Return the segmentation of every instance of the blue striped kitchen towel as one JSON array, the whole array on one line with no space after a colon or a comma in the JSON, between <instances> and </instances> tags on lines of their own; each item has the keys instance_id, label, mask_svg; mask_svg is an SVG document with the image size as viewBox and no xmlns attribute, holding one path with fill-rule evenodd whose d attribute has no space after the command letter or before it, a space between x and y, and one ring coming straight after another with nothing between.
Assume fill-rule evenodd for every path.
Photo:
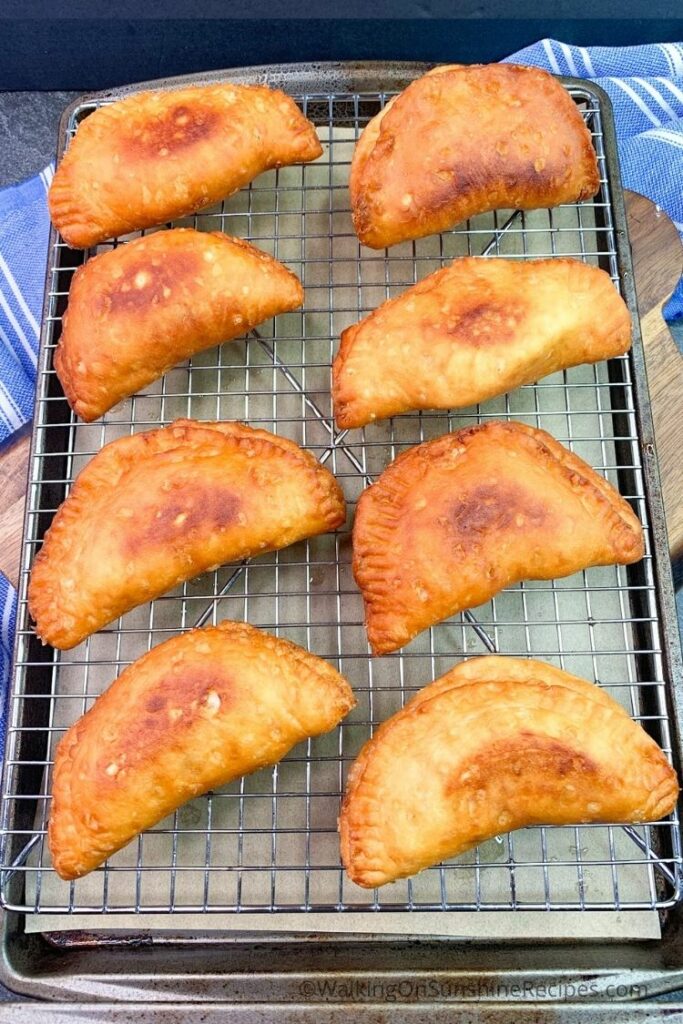
<instances>
[{"instance_id":1,"label":"blue striped kitchen towel","mask_svg":"<svg viewBox=\"0 0 683 1024\"><path fill-rule=\"evenodd\" d=\"M40 317L42 307L49 225L47 216L46 195L52 175L51 167L33 178L0 191L0 447L31 418L33 409ZM0 706L3 710L0 719L0 751L4 744L6 693L11 663L16 601L14 589L0 573Z\"/></svg>"},{"instance_id":2,"label":"blue striped kitchen towel","mask_svg":"<svg viewBox=\"0 0 683 1024\"><path fill-rule=\"evenodd\" d=\"M36 177L0 192L0 445L31 418L33 407L40 313L43 297L48 226L46 195L52 173L50 167Z\"/></svg>"},{"instance_id":3,"label":"blue striped kitchen towel","mask_svg":"<svg viewBox=\"0 0 683 1024\"><path fill-rule=\"evenodd\" d=\"M508 62L540 66L554 73L593 80L607 92L613 105L623 186L646 196L659 205L672 219L683 239L683 43L664 43L621 48L573 46L547 38L506 58ZM672 321L683 318L683 278L664 310L665 319Z\"/></svg>"}]
</instances>

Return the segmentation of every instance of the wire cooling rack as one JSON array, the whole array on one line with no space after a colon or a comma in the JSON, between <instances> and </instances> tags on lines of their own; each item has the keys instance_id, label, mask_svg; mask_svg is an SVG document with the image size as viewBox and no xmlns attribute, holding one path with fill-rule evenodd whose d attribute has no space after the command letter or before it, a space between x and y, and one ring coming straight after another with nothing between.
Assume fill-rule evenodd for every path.
<instances>
[{"instance_id":1,"label":"wire cooling rack","mask_svg":"<svg viewBox=\"0 0 683 1024\"><path fill-rule=\"evenodd\" d=\"M281 316L243 339L203 353L90 426L76 422L62 395L52 361L74 266L84 258L53 238L40 363L2 810L3 851L0 893L3 906L34 913L213 912L667 908L680 898L681 854L678 818L643 827L531 828L492 840L468 855L371 893L348 882L340 868L336 820L348 766L375 727L417 690L464 657L494 652L544 659L606 687L673 756L652 533L638 435L631 356L568 370L484 404L452 414L421 413L351 431L336 431L330 405L330 367L340 331L385 300L458 255L527 257L568 255L605 268L620 288L619 239L610 189L615 158L606 152L601 95L589 87L569 86L591 130L601 169L601 190L592 202L535 212L501 211L474 219L448 233L374 253L360 247L352 230L346 179L355 138L392 93L307 94L295 97L319 129L325 152L315 164L269 172L225 203L179 223L245 237L288 264L304 280L305 310ZM29 566L45 530L81 466L108 441L173 421L177 416L243 420L294 439L315 453L340 479L351 509L347 527L282 551L214 571L127 615L70 653L41 648L31 631L25 602ZM51 868L46 841L52 757L59 738L124 667L159 642L185 628L227 618L247 619L328 659L349 678L359 706L335 732L297 747L281 764L189 804L113 857L102 869L75 883L61 883ZM350 521L359 492L404 448L451 430L493 418L515 418L548 430L613 482L633 505L645 528L646 555L638 566L593 568L563 580L512 586L486 605L424 632L399 654L371 660L363 627L362 603L350 571ZM82 102L70 115L68 136L97 104Z\"/></svg>"}]
</instances>

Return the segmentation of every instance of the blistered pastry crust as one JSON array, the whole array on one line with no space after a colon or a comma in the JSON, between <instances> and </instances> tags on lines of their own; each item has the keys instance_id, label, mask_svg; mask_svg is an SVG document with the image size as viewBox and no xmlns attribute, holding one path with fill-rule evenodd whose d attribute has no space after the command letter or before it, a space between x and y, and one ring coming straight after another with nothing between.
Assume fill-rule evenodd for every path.
<instances>
[{"instance_id":1,"label":"blistered pastry crust","mask_svg":"<svg viewBox=\"0 0 683 1024\"><path fill-rule=\"evenodd\" d=\"M262 85L220 84L162 91L138 93L97 109L81 123L57 169L48 196L51 220L70 246L85 249L109 238L179 218L222 200L268 169L315 159L323 152L313 124L305 118L293 100L285 94Z\"/></svg>"},{"instance_id":2,"label":"blistered pastry crust","mask_svg":"<svg viewBox=\"0 0 683 1024\"><path fill-rule=\"evenodd\" d=\"M607 481L547 433L519 422L490 421L468 428L409 449L392 462L359 499L353 530L353 571L364 600L368 638L375 654L388 653L406 644L422 630L465 609L483 604L506 586L524 579L550 579L569 575L591 565L635 563L643 556L643 530L630 506Z\"/></svg>"},{"instance_id":3,"label":"blistered pastry crust","mask_svg":"<svg viewBox=\"0 0 683 1024\"><path fill-rule=\"evenodd\" d=\"M503 64L441 67L413 82L366 126L354 151L349 182L355 231L362 243L376 249L446 230L473 215L500 208L529 209L551 207L592 197L600 188L597 160L589 132L574 101L557 80L540 68Z\"/></svg>"},{"instance_id":4,"label":"blistered pastry crust","mask_svg":"<svg viewBox=\"0 0 683 1024\"><path fill-rule=\"evenodd\" d=\"M260 323L276 315L302 306L304 291L297 277L280 263L248 243L219 233L177 229L153 233L94 257L76 271L71 284L68 307L62 319L62 331L54 358L55 368L72 409L86 422L96 419L122 399L145 387L178 363L203 350L245 334Z\"/></svg>"},{"instance_id":5,"label":"blistered pastry crust","mask_svg":"<svg viewBox=\"0 0 683 1024\"><path fill-rule=\"evenodd\" d=\"M340 429L360 427L374 421L418 409L468 407L568 367L608 359L628 351L632 338L629 312L606 272L576 260L559 258L534 260L464 258L434 273L344 331L333 366L332 387L336 423Z\"/></svg>"},{"instance_id":6,"label":"blistered pastry crust","mask_svg":"<svg viewBox=\"0 0 683 1024\"><path fill-rule=\"evenodd\" d=\"M66 500L58 510L33 565L29 587L29 608L38 635L47 643L66 650L132 608L157 597L178 584L223 563L284 547L304 538L333 530L346 520L343 492L330 472L309 453L287 439L237 423L178 420L169 427L125 437L106 445L79 474Z\"/></svg>"},{"instance_id":7,"label":"blistered pastry crust","mask_svg":"<svg viewBox=\"0 0 683 1024\"><path fill-rule=\"evenodd\" d=\"M536 661L502 657L486 657L467 660L422 690L404 708L384 723L364 746L349 773L339 823L342 860L351 880L368 889L411 875L446 858L455 857L498 834L533 824L563 825L596 822L632 823L657 820L674 810L679 790L676 774L658 746L616 701L595 685Z\"/></svg>"},{"instance_id":8,"label":"blistered pastry crust","mask_svg":"<svg viewBox=\"0 0 683 1024\"><path fill-rule=\"evenodd\" d=\"M75 879L89 872L145 828L149 828L189 799L278 761L299 741L333 729L356 703L348 683L328 663L283 639L278 639L247 624L225 621L214 627L193 630L164 642L127 668L91 708L63 737L56 752L48 836L53 865L63 879Z\"/></svg>"}]
</instances>

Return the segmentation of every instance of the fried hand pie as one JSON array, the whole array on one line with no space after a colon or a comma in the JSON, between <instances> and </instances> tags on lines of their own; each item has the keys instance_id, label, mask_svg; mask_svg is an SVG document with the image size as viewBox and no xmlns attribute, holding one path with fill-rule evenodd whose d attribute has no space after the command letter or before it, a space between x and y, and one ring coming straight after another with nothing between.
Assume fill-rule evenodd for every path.
<instances>
[{"instance_id":1,"label":"fried hand pie","mask_svg":"<svg viewBox=\"0 0 683 1024\"><path fill-rule=\"evenodd\" d=\"M369 889L413 874L444 859L456 856L501 833L531 825L575 825L597 822L625 824L657 820L674 810L679 789L675 772L654 740L603 689L542 662L504 657L486 657L467 660L425 688L375 732L351 767L339 822L342 860L352 881Z\"/></svg>"},{"instance_id":2,"label":"fried hand pie","mask_svg":"<svg viewBox=\"0 0 683 1024\"><path fill-rule=\"evenodd\" d=\"M48 197L51 220L70 246L85 249L112 237L160 224L192 213L227 197L268 169L316 159L323 152L313 124L305 118L294 101L282 92L262 85L216 84L134 94L99 108L82 121L56 171Z\"/></svg>"},{"instance_id":3,"label":"fried hand pie","mask_svg":"<svg viewBox=\"0 0 683 1024\"><path fill-rule=\"evenodd\" d=\"M279 761L298 742L333 729L356 703L348 683L328 663L283 639L278 639L247 624L225 621L214 627L193 630L166 641L129 666L61 740L56 753L52 785L53 793L48 835L53 864L62 879L75 879L94 869L143 830L153 826L185 802L240 777Z\"/></svg>"},{"instance_id":4,"label":"fried hand pie","mask_svg":"<svg viewBox=\"0 0 683 1024\"><path fill-rule=\"evenodd\" d=\"M157 597L181 583L219 565L290 545L304 538L334 530L345 521L345 502L340 488L332 474L309 453L287 439L237 423L181 420L167 427L118 439L105 446L84 468L54 518L32 567L28 597L37 635L56 648L67 649L131 609Z\"/></svg>"},{"instance_id":5,"label":"fried hand pie","mask_svg":"<svg viewBox=\"0 0 683 1024\"><path fill-rule=\"evenodd\" d=\"M566 576L590 566L633 563L643 556L643 528L629 505L605 479L544 431L519 423L493 420L422 444L403 452L359 498L353 530L353 570L364 599L368 639L375 654L384 654L403 646L424 629L463 610L481 605L507 586L525 579L542 580Z\"/></svg>"},{"instance_id":6,"label":"fried hand pie","mask_svg":"<svg viewBox=\"0 0 683 1024\"><path fill-rule=\"evenodd\" d=\"M629 311L605 271L572 259L519 260L499 258L481 259L465 257L430 275L343 332L339 352L333 363L333 392L335 421L341 429L360 427L371 422L413 410L433 408L446 409L471 406L565 368L610 358L628 351L632 339Z\"/></svg>"},{"instance_id":7,"label":"fried hand pie","mask_svg":"<svg viewBox=\"0 0 683 1024\"><path fill-rule=\"evenodd\" d=\"M138 391L187 358L207 348L242 335L269 318L301 306L304 292L298 278L280 263L248 243L222 234L184 229L155 232L90 259L74 274L54 363L70 405L83 420L93 421L122 399Z\"/></svg>"},{"instance_id":8,"label":"fried hand pie","mask_svg":"<svg viewBox=\"0 0 683 1024\"><path fill-rule=\"evenodd\" d=\"M439 67L413 82L369 122L359 139L353 156L349 183L354 226L361 243L376 249L443 231L472 216L500 208L526 210L551 207L593 197L600 187L597 160L589 132L573 99L557 80L540 68L503 64Z\"/></svg>"}]
</instances>

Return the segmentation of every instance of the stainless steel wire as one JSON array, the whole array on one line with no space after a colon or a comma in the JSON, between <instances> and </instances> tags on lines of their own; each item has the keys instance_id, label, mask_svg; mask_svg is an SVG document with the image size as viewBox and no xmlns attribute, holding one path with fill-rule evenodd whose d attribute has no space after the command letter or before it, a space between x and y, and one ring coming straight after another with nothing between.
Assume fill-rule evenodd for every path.
<instances>
[{"instance_id":1,"label":"stainless steel wire","mask_svg":"<svg viewBox=\"0 0 683 1024\"><path fill-rule=\"evenodd\" d=\"M600 104L593 92L572 89L592 132L601 170L601 189L595 200L550 211L502 211L477 218L453 231L379 253L361 249L351 229L346 183L353 144L364 124L388 100L385 94L302 95L296 99L319 127L326 151L316 164L270 172L223 204L181 222L248 238L299 272L307 294L303 311L280 317L244 339L201 354L92 425L80 424L70 412L54 374L52 358L77 256L58 239L50 253L48 313L44 324L23 559L1 822L0 900L6 908L37 913L346 911L665 908L680 897L681 854L678 818L640 827L534 828L493 840L469 855L373 893L352 886L341 871L335 822L347 767L375 727L419 688L464 657L494 652L543 658L606 687L671 755L672 747L650 530L636 419L630 357L566 371L470 410L409 415L357 431L337 431L330 407L329 372L339 333L384 300L460 254L522 258L569 255L604 267L620 285ZM53 513L85 461L113 438L168 423L179 416L243 420L293 438L315 453L342 481L351 511L348 525L336 533L209 574L126 616L69 653L43 650L32 634L25 600L30 563ZM59 737L119 672L150 647L182 629L226 618L246 619L328 658L351 680L360 705L333 734L302 745L280 764L194 802L140 837L85 880L61 883L51 868L46 841L52 757ZM362 624L362 603L350 573L350 525L357 495L400 450L442 433L494 417L517 418L548 430L612 481L631 502L645 526L646 556L640 566L595 568L562 580L513 586L488 604L427 631L400 653L371 660ZM72 114L69 133L94 107L85 103Z\"/></svg>"}]
</instances>

